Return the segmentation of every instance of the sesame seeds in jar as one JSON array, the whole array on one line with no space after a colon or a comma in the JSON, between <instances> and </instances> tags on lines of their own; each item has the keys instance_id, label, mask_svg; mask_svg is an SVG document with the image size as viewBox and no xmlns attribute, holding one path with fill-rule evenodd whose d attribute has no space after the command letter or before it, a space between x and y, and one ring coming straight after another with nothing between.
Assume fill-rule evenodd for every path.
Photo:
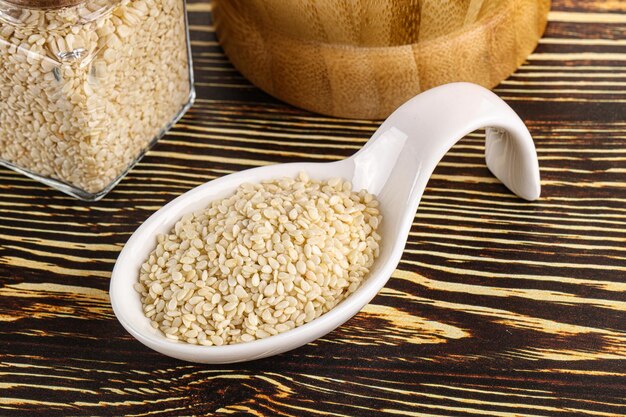
<instances>
[{"instance_id":1,"label":"sesame seeds in jar","mask_svg":"<svg viewBox=\"0 0 626 417\"><path fill-rule=\"evenodd\" d=\"M79 2L75 0L0 0L0 163L27 174L77 197L87 200L97 200L109 191L144 153L190 106L194 96L184 0L90 0Z\"/></svg>"}]
</instances>

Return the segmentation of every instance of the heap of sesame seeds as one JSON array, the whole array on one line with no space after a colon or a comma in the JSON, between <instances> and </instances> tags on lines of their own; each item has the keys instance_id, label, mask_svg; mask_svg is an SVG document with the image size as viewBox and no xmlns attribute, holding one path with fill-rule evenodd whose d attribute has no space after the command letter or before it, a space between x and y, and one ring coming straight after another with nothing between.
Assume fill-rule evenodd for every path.
<instances>
[{"instance_id":1,"label":"heap of sesame seeds","mask_svg":"<svg viewBox=\"0 0 626 417\"><path fill-rule=\"evenodd\" d=\"M303 172L296 179L286 178L254 184L242 184L232 196L211 203L207 208L184 216L168 234L158 236L157 246L142 266L135 288L141 295L144 313L167 338L207 346L247 342L284 332L308 322L330 310L358 288L378 255L380 238L376 231L381 219L377 200L365 191L353 192L350 182L337 178L326 181L312 180Z\"/></svg>"}]
</instances>

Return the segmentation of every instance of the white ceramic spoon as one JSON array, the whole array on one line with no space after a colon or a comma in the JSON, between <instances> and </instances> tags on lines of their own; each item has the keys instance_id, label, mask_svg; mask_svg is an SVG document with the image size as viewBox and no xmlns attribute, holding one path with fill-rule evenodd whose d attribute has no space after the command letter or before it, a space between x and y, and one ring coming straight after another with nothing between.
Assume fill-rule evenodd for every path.
<instances>
[{"instance_id":1,"label":"white ceramic spoon","mask_svg":"<svg viewBox=\"0 0 626 417\"><path fill-rule=\"evenodd\" d=\"M469 83L454 83L432 89L413 98L396 110L380 127L362 149L350 158L332 163L290 163L251 169L225 176L202 185L180 196L159 210L141 225L131 237L120 254L111 276L110 295L112 307L121 324L143 344L166 355L184 360L203 363L228 363L258 359L290 350L312 341L330 332L360 311L386 283L400 260L417 208L430 176L441 158L461 138L478 128L486 128L486 161L490 171L518 196L528 200L536 200L540 194L540 180L537 156L532 139L524 124L509 106L489 90ZM156 245L156 234L168 232L183 215L205 207L212 201L230 195L242 182L255 182L287 176L294 177L301 171L306 171L312 178L321 179L340 177L351 180L355 190L366 189L378 197L383 218L379 231L382 238L380 255L360 288L330 311L308 323L284 333L251 342L224 346L199 346L168 340L152 327L142 311L139 295L133 289L141 265Z\"/></svg>"}]
</instances>

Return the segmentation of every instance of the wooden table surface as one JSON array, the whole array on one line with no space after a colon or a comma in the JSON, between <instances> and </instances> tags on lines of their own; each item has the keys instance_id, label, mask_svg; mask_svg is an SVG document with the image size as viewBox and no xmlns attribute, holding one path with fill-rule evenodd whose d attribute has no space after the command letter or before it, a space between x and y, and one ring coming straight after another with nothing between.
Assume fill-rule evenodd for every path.
<instances>
[{"instance_id":1,"label":"wooden table surface","mask_svg":"<svg viewBox=\"0 0 626 417\"><path fill-rule=\"evenodd\" d=\"M193 365L150 351L125 332L112 313L107 294L111 269L127 238L150 214L181 193L208 180L254 166L293 161L329 161L346 157L362 146L379 123L372 121L340 120L309 113L278 102L253 87L232 68L216 43L207 2L189 4L198 96L195 106L123 181L102 201L88 205L6 169L0 169L0 416L155 416L231 414L306 416L455 415L540 416L570 414L605 416L626 415L626 32L626 2L554 0L548 29L537 50L515 74L495 89L525 120L536 142L541 166L543 197L529 204L511 194L489 174L483 161L483 136L477 132L462 140L439 164L418 210L404 256L385 289L362 312L328 336L296 350L267 359L235 365Z\"/></svg>"}]
</instances>

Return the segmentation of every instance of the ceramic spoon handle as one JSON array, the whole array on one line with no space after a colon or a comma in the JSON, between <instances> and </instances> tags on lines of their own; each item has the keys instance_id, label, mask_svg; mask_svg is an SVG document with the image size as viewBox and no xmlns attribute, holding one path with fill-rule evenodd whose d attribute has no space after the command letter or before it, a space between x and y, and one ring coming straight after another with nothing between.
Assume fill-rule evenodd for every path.
<instances>
[{"instance_id":1,"label":"ceramic spoon handle","mask_svg":"<svg viewBox=\"0 0 626 417\"><path fill-rule=\"evenodd\" d=\"M431 89L409 100L388 117L364 147L350 159L354 160L357 182L374 192L404 194L404 204L417 206L428 181L437 164L454 144L469 133L477 129L486 128L486 144L485 153L487 165L493 174L518 196L528 200L536 200L540 194L540 177L536 150L531 136L523 122L511 108L494 93L478 85L467 83L453 83ZM383 198L398 198L384 194Z\"/></svg>"}]
</instances>

